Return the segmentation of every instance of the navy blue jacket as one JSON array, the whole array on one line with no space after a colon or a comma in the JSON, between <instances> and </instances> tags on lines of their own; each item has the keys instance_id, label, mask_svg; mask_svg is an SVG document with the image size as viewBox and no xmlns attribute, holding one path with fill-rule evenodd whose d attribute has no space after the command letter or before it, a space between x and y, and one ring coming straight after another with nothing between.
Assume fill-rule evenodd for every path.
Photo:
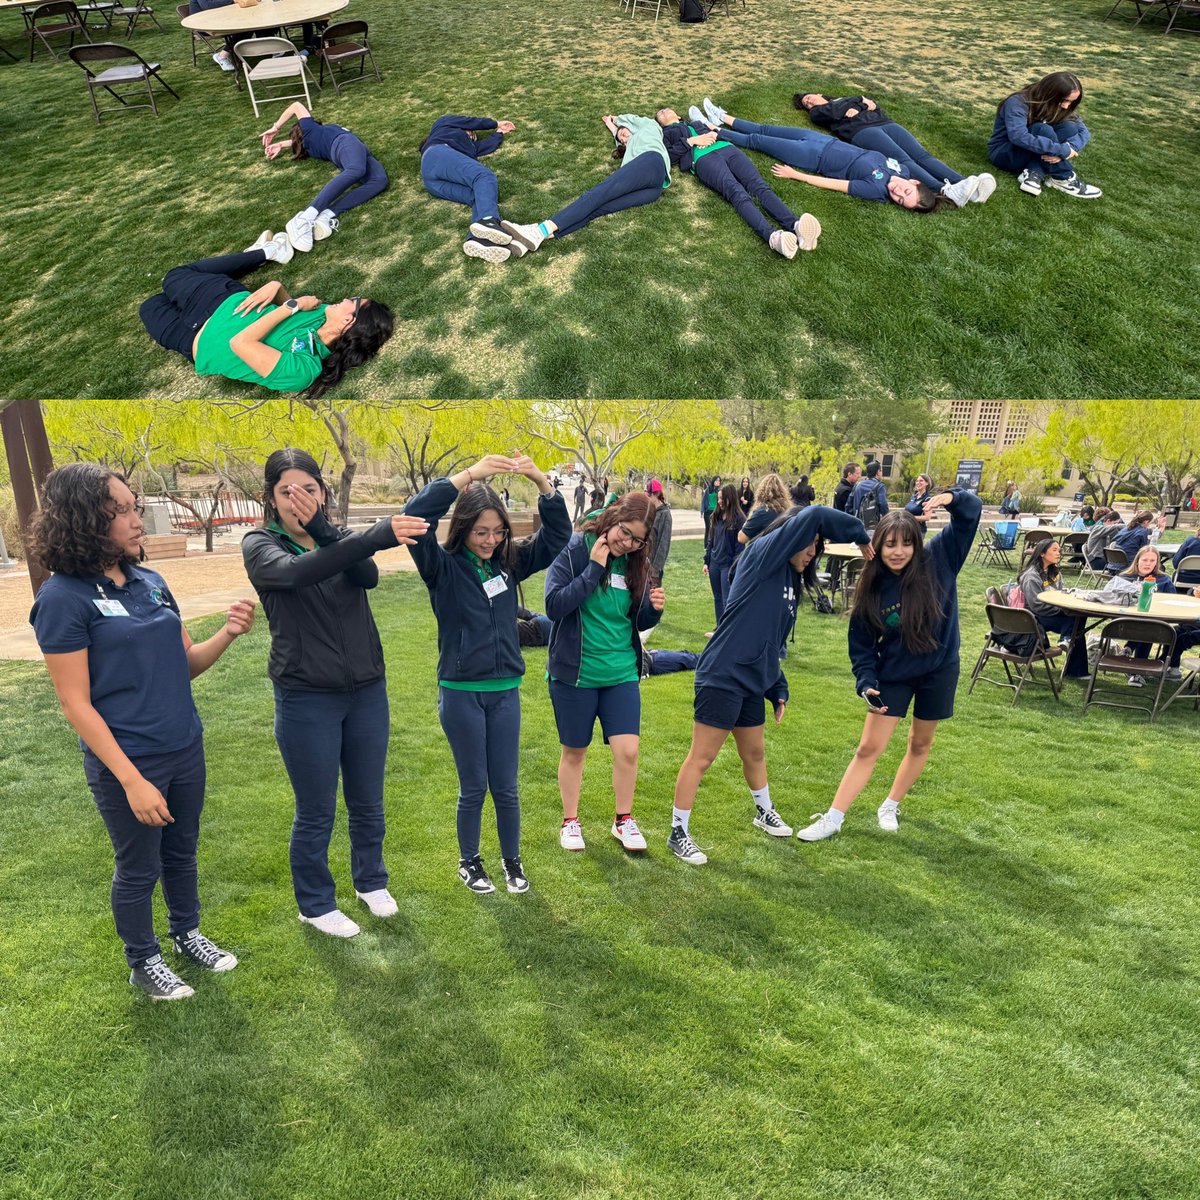
<instances>
[{"instance_id":1,"label":"navy blue jacket","mask_svg":"<svg viewBox=\"0 0 1200 1200\"><path fill-rule=\"evenodd\" d=\"M739 510L735 515L733 526L727 527L723 522L716 519L715 511L711 522L709 535L705 542L704 563L711 570L727 570L742 550L743 544L738 541L738 534L746 523Z\"/></svg>"},{"instance_id":2,"label":"navy blue jacket","mask_svg":"<svg viewBox=\"0 0 1200 1200\"><path fill-rule=\"evenodd\" d=\"M923 515L924 505L935 493L928 490L919 497L915 492L909 502L904 506L905 510L915 516Z\"/></svg>"},{"instance_id":3,"label":"navy blue jacket","mask_svg":"<svg viewBox=\"0 0 1200 1200\"><path fill-rule=\"evenodd\" d=\"M760 535L748 544L740 557L724 613L711 640L702 652L696 673L696 688L710 687L766 698L773 704L789 698L789 686L780 666L796 618L797 598L801 593L801 581L788 560L820 537L828 541L866 544L871 540L860 520L825 506L810 506L772 532Z\"/></svg>"},{"instance_id":4,"label":"navy blue jacket","mask_svg":"<svg viewBox=\"0 0 1200 1200\"><path fill-rule=\"evenodd\" d=\"M1127 555L1131 566L1139 550L1150 543L1150 531L1147 526L1139 525L1132 528L1125 528L1108 543L1110 548L1123 550Z\"/></svg>"},{"instance_id":5,"label":"navy blue jacket","mask_svg":"<svg viewBox=\"0 0 1200 1200\"><path fill-rule=\"evenodd\" d=\"M878 104L874 109L866 108L864 96L834 98L824 105L816 106L808 110L808 115L813 124L828 130L834 136L843 141L853 143L855 133L868 126L892 123L890 118ZM858 110L854 116L846 115L850 109Z\"/></svg>"},{"instance_id":6,"label":"navy blue jacket","mask_svg":"<svg viewBox=\"0 0 1200 1200\"><path fill-rule=\"evenodd\" d=\"M932 633L939 647L925 654L913 654L905 648L899 627L885 629L881 636L871 626L852 619L849 626L849 651L858 693L878 687L880 683L918 680L958 661L960 641L957 593L957 576L969 554L980 519L982 504L978 497L967 491L949 489L954 497L947 509L951 517L950 524L926 544L926 552L930 557L944 616ZM877 577L880 582L878 601L881 612L899 611L903 572L897 575L880 562Z\"/></svg>"},{"instance_id":7,"label":"navy blue jacket","mask_svg":"<svg viewBox=\"0 0 1200 1200\"><path fill-rule=\"evenodd\" d=\"M553 624L549 641L548 672L551 677L573 686L577 686L582 660L582 605L608 575L608 569L591 560L584 534L576 532L548 569L545 590L545 609ZM651 576L648 570L642 597L630 596L631 638L637 657L639 677L642 672L642 646L638 631L653 628L662 617L649 602Z\"/></svg>"},{"instance_id":8,"label":"navy blue jacket","mask_svg":"<svg viewBox=\"0 0 1200 1200\"><path fill-rule=\"evenodd\" d=\"M886 488L881 479L877 476L873 479L863 476L854 487L846 504L846 512L857 516L864 498L868 494L873 492L878 496L879 512L881 516L889 511Z\"/></svg>"},{"instance_id":9,"label":"navy blue jacket","mask_svg":"<svg viewBox=\"0 0 1200 1200\"><path fill-rule=\"evenodd\" d=\"M430 601L438 623L438 680L462 682L517 678L526 672L520 649L517 625L517 583L549 565L569 538L572 526L563 497L554 491L539 497L538 505L542 526L536 534L516 544L516 562L512 573L498 571L508 587L490 600L472 562L463 554L450 554L437 542L437 524L456 501L460 492L448 478L434 480L405 506L406 514L425 518L431 526L409 549L430 594Z\"/></svg>"},{"instance_id":10,"label":"navy blue jacket","mask_svg":"<svg viewBox=\"0 0 1200 1200\"><path fill-rule=\"evenodd\" d=\"M1200 555L1200 536L1192 536L1185 540L1179 548L1173 552L1172 561L1175 568L1175 584L1180 585L1188 585L1193 586L1200 585L1200 571L1190 570L1180 573L1177 566L1187 557Z\"/></svg>"},{"instance_id":11,"label":"navy blue jacket","mask_svg":"<svg viewBox=\"0 0 1200 1200\"><path fill-rule=\"evenodd\" d=\"M501 145L505 136L497 131L490 137L478 141L467 136L469 131L481 131L496 130L498 124L494 119L454 115L440 117L433 125L429 134L420 146L420 153L435 145L445 145L473 159L495 152Z\"/></svg>"}]
</instances>

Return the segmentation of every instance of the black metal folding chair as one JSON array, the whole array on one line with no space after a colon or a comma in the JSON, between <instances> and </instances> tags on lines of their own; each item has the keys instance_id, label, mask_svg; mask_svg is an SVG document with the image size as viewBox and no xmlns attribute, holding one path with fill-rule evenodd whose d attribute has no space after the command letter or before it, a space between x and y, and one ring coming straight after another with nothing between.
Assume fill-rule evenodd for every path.
<instances>
[{"instance_id":1,"label":"black metal folding chair","mask_svg":"<svg viewBox=\"0 0 1200 1200\"><path fill-rule=\"evenodd\" d=\"M115 43L97 43L72 47L68 55L85 73L89 95L97 125L101 123L101 112L125 111L140 108L150 108L157 118L158 112L152 85L155 81L177 99L178 95L159 74L159 64L146 62L136 51ZM123 106L119 109L110 106L102 110L97 104L96 91L103 89ZM134 88L139 95L144 88L146 103L131 104L117 88ZM96 70L95 64L115 64Z\"/></svg>"},{"instance_id":2,"label":"black metal folding chair","mask_svg":"<svg viewBox=\"0 0 1200 1200\"><path fill-rule=\"evenodd\" d=\"M1102 629L1098 656L1090 678L1083 705L1085 715L1090 706L1115 707L1147 712L1152 723L1157 716L1169 668L1169 659L1175 646L1176 630L1170 623L1150 617L1129 617L1113 619ZM1100 675L1121 675L1127 686L1130 676L1140 676L1144 681L1158 681L1151 706L1094 699ZM1147 655L1134 657L1114 651L1112 643L1118 641L1147 646ZM1154 647L1161 647L1161 655L1153 656ZM1101 694L1117 695L1115 691L1106 691Z\"/></svg>"},{"instance_id":3,"label":"black metal folding chair","mask_svg":"<svg viewBox=\"0 0 1200 1200\"><path fill-rule=\"evenodd\" d=\"M1065 651L1060 645L1050 646L1033 613L1025 609L1014 609L990 601L985 607L989 623L989 633L973 670L968 695L979 680L1014 690L1013 705L1017 703L1022 688L1027 682L1042 683L1035 675L1036 664L1043 665L1048 683L1056 700L1061 703L1059 684L1049 664ZM990 659L997 659L1002 663L1006 676L1005 681L983 675L983 670ZM1017 677L1013 675L1013 668L1020 668Z\"/></svg>"}]
</instances>

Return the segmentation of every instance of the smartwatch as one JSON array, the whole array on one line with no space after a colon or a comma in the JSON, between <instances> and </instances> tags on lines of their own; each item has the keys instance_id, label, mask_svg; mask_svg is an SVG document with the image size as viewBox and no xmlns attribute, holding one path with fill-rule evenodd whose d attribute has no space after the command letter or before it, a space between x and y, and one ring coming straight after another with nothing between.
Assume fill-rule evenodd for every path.
<instances>
[{"instance_id":1,"label":"smartwatch","mask_svg":"<svg viewBox=\"0 0 1200 1200\"><path fill-rule=\"evenodd\" d=\"M288 309L292 313L298 312L298 302L295 298L290 298L284 302L284 307Z\"/></svg>"}]
</instances>

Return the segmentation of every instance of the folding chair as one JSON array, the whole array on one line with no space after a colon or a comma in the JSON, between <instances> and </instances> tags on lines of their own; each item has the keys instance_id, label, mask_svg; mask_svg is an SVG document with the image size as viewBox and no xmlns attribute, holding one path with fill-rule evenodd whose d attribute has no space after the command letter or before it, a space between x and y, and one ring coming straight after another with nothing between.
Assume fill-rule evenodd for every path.
<instances>
[{"instance_id":1,"label":"folding chair","mask_svg":"<svg viewBox=\"0 0 1200 1200\"><path fill-rule=\"evenodd\" d=\"M117 5L116 0L88 0L87 3L76 3L81 14L97 14L100 18L100 22L90 27L94 29L111 29L115 9Z\"/></svg>"},{"instance_id":2,"label":"folding chair","mask_svg":"<svg viewBox=\"0 0 1200 1200\"><path fill-rule=\"evenodd\" d=\"M1169 660L1176 642L1176 630L1169 622L1147 617L1131 617L1112 620L1102 629L1098 657L1090 677L1082 710L1085 715L1090 706L1115 707L1147 712L1152 723L1158 712L1167 675ZM1101 674L1115 674L1123 676L1126 681L1133 675L1157 681L1153 704L1148 708L1143 704L1120 703L1114 700L1094 700L1097 683ZM1152 654L1155 646L1162 647L1161 657L1133 657L1115 651L1111 644L1116 641L1146 644Z\"/></svg>"},{"instance_id":3,"label":"folding chair","mask_svg":"<svg viewBox=\"0 0 1200 1200\"><path fill-rule=\"evenodd\" d=\"M675 0L621 0L621 7L628 10L631 16L636 15L636 9L640 6L646 8L653 8L655 12L655 22L656 24L664 4L664 2L669 11L672 7L676 7Z\"/></svg>"},{"instance_id":4,"label":"folding chair","mask_svg":"<svg viewBox=\"0 0 1200 1200\"><path fill-rule=\"evenodd\" d=\"M74 37L77 32L87 41L91 41L85 22L74 0L50 0L28 13L28 34L30 41L30 63L33 59L39 40L50 52L56 61L59 57L49 39L56 36L69 35L68 49L74 46Z\"/></svg>"},{"instance_id":5,"label":"folding chair","mask_svg":"<svg viewBox=\"0 0 1200 1200\"><path fill-rule=\"evenodd\" d=\"M358 61L360 68L358 75L342 79L347 84L365 79L365 66L369 60L376 81L383 82L369 44L367 22L358 20L340 22L327 26L320 36L319 51L320 65L317 85L322 85L327 64L336 94L340 95L337 64Z\"/></svg>"},{"instance_id":6,"label":"folding chair","mask_svg":"<svg viewBox=\"0 0 1200 1200\"><path fill-rule=\"evenodd\" d=\"M1021 689L1027 682L1042 683L1036 676L1035 668L1038 663L1043 665L1048 683L1056 700L1061 703L1059 685L1049 664L1064 651L1061 645L1050 646L1033 613L1025 609L1013 609L990 601L985 606L989 624L989 633L973 670L968 695L979 680L1014 689L1013 706L1017 703ZM991 659L998 659L1005 669L1006 682L983 674L984 666ZM1000 636L1025 639L1030 648L1025 652L1008 647L1000 640ZM1013 667L1019 667L1019 673L1014 681Z\"/></svg>"},{"instance_id":7,"label":"folding chair","mask_svg":"<svg viewBox=\"0 0 1200 1200\"><path fill-rule=\"evenodd\" d=\"M1022 572L1032 559L1035 547L1043 541L1051 540L1046 533L1035 530L1026 530L1023 534L1021 555L1018 571Z\"/></svg>"},{"instance_id":8,"label":"folding chair","mask_svg":"<svg viewBox=\"0 0 1200 1200\"><path fill-rule=\"evenodd\" d=\"M1062 554L1061 569L1072 568L1081 573L1087 566L1083 551L1088 536L1086 532L1067 533L1062 539Z\"/></svg>"},{"instance_id":9,"label":"folding chair","mask_svg":"<svg viewBox=\"0 0 1200 1200\"><path fill-rule=\"evenodd\" d=\"M1200 712L1200 658L1183 657L1180 664L1183 671L1183 678L1178 687L1160 707L1159 712L1163 712L1176 700L1181 698L1185 701L1190 698L1193 703L1193 712Z\"/></svg>"},{"instance_id":10,"label":"folding chair","mask_svg":"<svg viewBox=\"0 0 1200 1200\"><path fill-rule=\"evenodd\" d=\"M1126 552L1120 549L1108 546L1105 550L1106 565L1105 577L1110 578L1129 566L1129 558Z\"/></svg>"},{"instance_id":11,"label":"folding chair","mask_svg":"<svg viewBox=\"0 0 1200 1200\"><path fill-rule=\"evenodd\" d=\"M1167 0L1117 0L1106 15L1104 20L1108 19L1114 15L1123 3L1131 3L1136 10L1136 16L1130 16L1134 26L1139 25L1151 12L1169 10L1170 6Z\"/></svg>"},{"instance_id":12,"label":"folding chair","mask_svg":"<svg viewBox=\"0 0 1200 1200\"><path fill-rule=\"evenodd\" d=\"M1200 572L1200 555L1190 555L1177 562L1173 562L1174 574L1177 581L1180 572ZM1196 585L1180 584L1177 583L1177 588L1186 588Z\"/></svg>"},{"instance_id":13,"label":"folding chair","mask_svg":"<svg viewBox=\"0 0 1200 1200\"><path fill-rule=\"evenodd\" d=\"M260 37L241 40L234 45L234 53L242 68L256 118L259 116L259 100L273 104L280 100L304 98L307 107L311 110L312 104L308 86L310 76L305 63L293 43L283 37ZM303 92L287 91L257 96L254 90L255 82L265 89L277 82L284 84L290 79L299 79Z\"/></svg>"},{"instance_id":14,"label":"folding chair","mask_svg":"<svg viewBox=\"0 0 1200 1200\"><path fill-rule=\"evenodd\" d=\"M180 98L159 74L159 64L146 62L135 50L113 43L97 43L70 48L69 53L70 58L85 72L89 95L97 124L101 124L101 112L122 111L112 107L101 110L97 104L96 91L101 88L115 98L125 110L149 107L157 118L158 112L152 86L155 80L178 100ZM128 85L135 86L139 94L144 86L147 103L131 104L115 89ZM96 71L92 64L121 63Z\"/></svg>"},{"instance_id":15,"label":"folding chair","mask_svg":"<svg viewBox=\"0 0 1200 1200\"><path fill-rule=\"evenodd\" d=\"M1200 4L1195 0L1171 0L1167 5L1170 11L1170 18L1163 33L1170 33L1174 27L1181 13L1192 15L1200 14ZM1193 26L1181 26L1179 32L1200 33L1200 28Z\"/></svg>"},{"instance_id":16,"label":"folding chair","mask_svg":"<svg viewBox=\"0 0 1200 1200\"><path fill-rule=\"evenodd\" d=\"M157 20L152 7L143 0L136 0L130 5L118 0L112 12L112 19L124 19L126 23L125 36L131 36L138 21L142 17L149 17L156 27L162 32L162 27Z\"/></svg>"}]
</instances>

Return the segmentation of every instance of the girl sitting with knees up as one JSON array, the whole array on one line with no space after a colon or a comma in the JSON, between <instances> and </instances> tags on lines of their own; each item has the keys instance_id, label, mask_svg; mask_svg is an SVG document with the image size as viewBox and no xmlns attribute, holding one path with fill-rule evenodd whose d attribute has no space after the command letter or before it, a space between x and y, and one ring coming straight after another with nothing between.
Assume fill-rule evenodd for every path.
<instances>
[{"instance_id":1,"label":"girl sitting with knees up","mask_svg":"<svg viewBox=\"0 0 1200 1200\"><path fill-rule=\"evenodd\" d=\"M951 718L959 672L959 635L957 577L969 554L982 511L981 500L969 492L953 489L929 498L925 506L926 516L943 507L950 513L950 525L926 544L921 526L908 511L894 510L882 516L872 535L873 558L863 568L850 617L849 645L856 690L868 709L859 745L841 780L830 809L796 834L803 841L820 841L839 833L845 814L872 777L873 770L912 703L913 717L906 753L876 817L881 830L897 831L899 805L925 768L939 722Z\"/></svg>"}]
</instances>

